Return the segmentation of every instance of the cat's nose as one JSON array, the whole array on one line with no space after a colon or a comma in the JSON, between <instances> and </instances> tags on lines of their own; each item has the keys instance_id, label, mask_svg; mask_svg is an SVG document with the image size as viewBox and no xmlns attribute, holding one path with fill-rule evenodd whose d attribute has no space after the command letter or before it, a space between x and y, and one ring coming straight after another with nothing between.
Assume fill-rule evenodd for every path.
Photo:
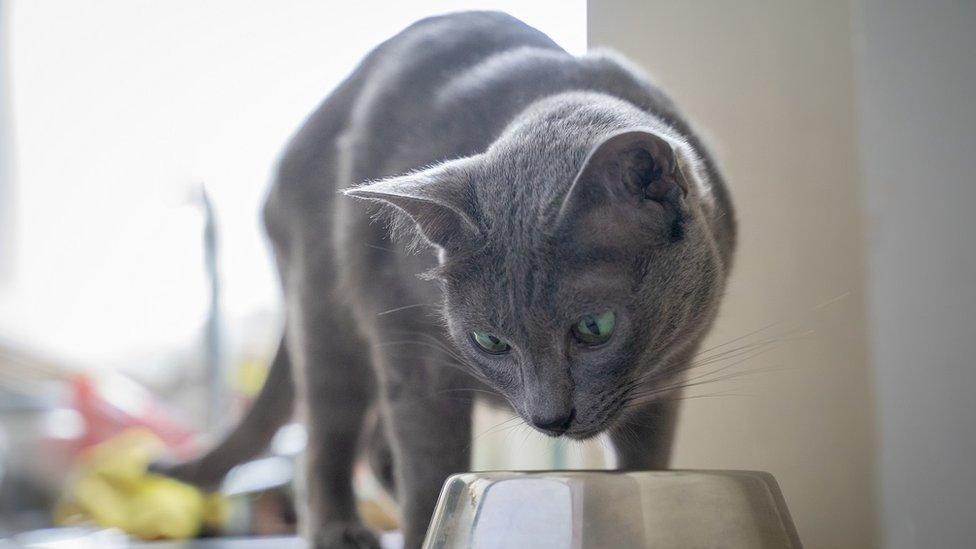
<instances>
[{"instance_id":1,"label":"cat's nose","mask_svg":"<svg viewBox=\"0 0 976 549\"><path fill-rule=\"evenodd\" d=\"M575 417L575 407L567 414L555 417L547 417L533 416L531 420L534 426L539 429L555 436L562 435L569 427Z\"/></svg>"}]
</instances>

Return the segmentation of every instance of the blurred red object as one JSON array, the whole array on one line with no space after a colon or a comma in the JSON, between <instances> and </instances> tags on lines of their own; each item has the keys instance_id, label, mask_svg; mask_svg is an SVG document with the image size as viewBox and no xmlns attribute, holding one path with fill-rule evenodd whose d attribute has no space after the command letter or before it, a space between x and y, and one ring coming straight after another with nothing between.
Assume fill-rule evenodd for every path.
<instances>
[{"instance_id":1,"label":"blurred red object","mask_svg":"<svg viewBox=\"0 0 976 549\"><path fill-rule=\"evenodd\" d=\"M105 440L127 428L142 427L151 431L164 441L171 456L179 459L191 457L200 450L198 433L172 409L165 406L149 391L137 383L117 373L106 373L95 377L85 374L74 374L70 380L72 391L72 405L85 421L84 433L77 441L77 447L73 453Z\"/></svg>"}]
</instances>

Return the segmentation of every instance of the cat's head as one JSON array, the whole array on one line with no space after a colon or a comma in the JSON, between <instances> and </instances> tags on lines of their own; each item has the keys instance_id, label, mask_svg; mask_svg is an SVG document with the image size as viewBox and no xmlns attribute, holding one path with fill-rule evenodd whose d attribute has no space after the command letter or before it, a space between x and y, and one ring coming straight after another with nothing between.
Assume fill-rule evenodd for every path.
<instances>
[{"instance_id":1,"label":"cat's head","mask_svg":"<svg viewBox=\"0 0 976 549\"><path fill-rule=\"evenodd\" d=\"M478 371L507 398L526 421L549 434L585 439L609 428L652 390L664 390L674 382L675 361L695 347L713 318L725 273L709 222L711 202L694 153L661 122L617 104L578 98L535 107L520 118L485 153L452 161L411 174L364 185L347 191L349 195L381 201L396 207L416 233L439 250L440 265L433 274L444 289L444 315L452 341Z\"/></svg>"}]
</instances>

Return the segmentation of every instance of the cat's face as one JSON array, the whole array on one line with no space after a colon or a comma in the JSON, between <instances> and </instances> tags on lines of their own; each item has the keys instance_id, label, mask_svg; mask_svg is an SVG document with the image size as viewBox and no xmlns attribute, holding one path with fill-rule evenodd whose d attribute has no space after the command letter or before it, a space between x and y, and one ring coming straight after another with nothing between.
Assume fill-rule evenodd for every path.
<instances>
[{"instance_id":1,"label":"cat's face","mask_svg":"<svg viewBox=\"0 0 976 549\"><path fill-rule=\"evenodd\" d=\"M651 390L663 390L674 381L668 359L695 345L711 321L722 282L722 269L713 239L701 210L702 198L671 142L647 130L619 131L603 137L574 162L530 165L519 151L503 150L408 176L409 180L392 180L357 189L353 194L392 202L416 221L425 238L440 247L442 264L437 273L445 292L444 314L452 341L485 380L503 394L527 423L548 434L587 439L611 427Z\"/></svg>"}]
</instances>

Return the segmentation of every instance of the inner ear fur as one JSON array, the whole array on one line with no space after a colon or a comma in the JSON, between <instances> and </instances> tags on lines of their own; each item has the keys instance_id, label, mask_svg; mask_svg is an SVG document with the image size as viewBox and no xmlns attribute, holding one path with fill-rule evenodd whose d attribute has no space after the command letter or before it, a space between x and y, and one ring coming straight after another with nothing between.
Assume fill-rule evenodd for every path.
<instances>
[{"instance_id":1,"label":"inner ear fur","mask_svg":"<svg viewBox=\"0 0 976 549\"><path fill-rule=\"evenodd\" d=\"M659 135L645 129L631 129L612 134L593 148L563 201L558 214L559 226L572 228L605 235L601 240L618 240L628 236L648 237L662 236L668 241L674 242L683 238L684 200L688 191L688 184L671 143Z\"/></svg>"},{"instance_id":2,"label":"inner ear fur","mask_svg":"<svg viewBox=\"0 0 976 549\"><path fill-rule=\"evenodd\" d=\"M428 243L451 251L465 247L480 238L481 232L477 202L468 169L472 159L461 159L442 164L417 172L365 184L342 191L345 195L383 203L393 207L407 215L415 225L420 236ZM404 230L394 225L393 230Z\"/></svg>"}]
</instances>

